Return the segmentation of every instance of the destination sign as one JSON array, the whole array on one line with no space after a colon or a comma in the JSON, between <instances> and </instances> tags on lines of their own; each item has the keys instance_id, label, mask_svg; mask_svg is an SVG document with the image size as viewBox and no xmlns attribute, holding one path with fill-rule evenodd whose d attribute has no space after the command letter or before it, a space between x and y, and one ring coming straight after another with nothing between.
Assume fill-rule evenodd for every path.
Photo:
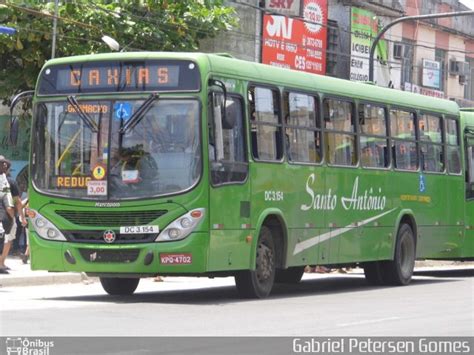
<instances>
[{"instance_id":1,"label":"destination sign","mask_svg":"<svg viewBox=\"0 0 474 355\"><path fill-rule=\"evenodd\" d=\"M38 95L45 95L76 94L83 93L137 92L142 91L198 91L200 87L200 81L199 72L196 64L190 61L163 60L147 60L145 61L117 61L74 63L67 65L58 65L49 67L42 71L40 79Z\"/></svg>"}]
</instances>

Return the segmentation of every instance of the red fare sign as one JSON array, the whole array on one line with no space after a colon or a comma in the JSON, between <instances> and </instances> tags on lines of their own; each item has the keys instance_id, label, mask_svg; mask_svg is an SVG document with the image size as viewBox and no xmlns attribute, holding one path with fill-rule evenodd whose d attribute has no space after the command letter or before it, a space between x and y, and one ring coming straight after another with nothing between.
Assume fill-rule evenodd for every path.
<instances>
[{"instance_id":1,"label":"red fare sign","mask_svg":"<svg viewBox=\"0 0 474 355\"><path fill-rule=\"evenodd\" d=\"M283 16L269 15L264 15L263 27L262 63L319 74L325 74L326 68L327 19L327 0L305 0L303 3L303 17L307 22Z\"/></svg>"}]
</instances>

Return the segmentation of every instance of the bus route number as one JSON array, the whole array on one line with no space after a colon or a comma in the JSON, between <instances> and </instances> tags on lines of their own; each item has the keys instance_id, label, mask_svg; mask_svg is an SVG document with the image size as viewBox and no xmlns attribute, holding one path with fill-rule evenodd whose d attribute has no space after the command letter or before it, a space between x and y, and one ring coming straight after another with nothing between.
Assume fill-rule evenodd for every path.
<instances>
[{"instance_id":1,"label":"bus route number","mask_svg":"<svg viewBox=\"0 0 474 355\"><path fill-rule=\"evenodd\" d=\"M270 190L264 192L264 200L267 201L283 201L284 199L284 193L281 191L276 191Z\"/></svg>"}]
</instances>

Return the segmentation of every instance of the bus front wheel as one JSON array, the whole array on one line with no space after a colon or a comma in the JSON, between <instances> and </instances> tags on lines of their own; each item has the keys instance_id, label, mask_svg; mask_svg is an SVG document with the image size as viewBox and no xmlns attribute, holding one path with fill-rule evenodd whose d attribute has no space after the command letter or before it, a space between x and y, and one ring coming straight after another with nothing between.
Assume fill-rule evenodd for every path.
<instances>
[{"instance_id":1,"label":"bus front wheel","mask_svg":"<svg viewBox=\"0 0 474 355\"><path fill-rule=\"evenodd\" d=\"M103 288L108 294L113 295L129 295L133 294L137 287L139 283L140 279L138 278L110 278L100 277L100 281Z\"/></svg>"},{"instance_id":2,"label":"bus front wheel","mask_svg":"<svg viewBox=\"0 0 474 355\"><path fill-rule=\"evenodd\" d=\"M257 245L256 256L256 266L255 270L246 270L238 272L235 276L235 281L238 293L241 297L248 298L266 298L270 293L274 283L276 266L275 265L275 248L272 236L271 231L268 227L263 226L260 233Z\"/></svg>"}]
</instances>

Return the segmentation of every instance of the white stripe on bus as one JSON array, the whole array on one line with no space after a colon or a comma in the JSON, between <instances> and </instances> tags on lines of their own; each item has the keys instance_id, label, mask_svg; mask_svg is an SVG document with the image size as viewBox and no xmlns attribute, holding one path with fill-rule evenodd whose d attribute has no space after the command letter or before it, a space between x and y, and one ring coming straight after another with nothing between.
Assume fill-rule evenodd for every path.
<instances>
[{"instance_id":1,"label":"white stripe on bus","mask_svg":"<svg viewBox=\"0 0 474 355\"><path fill-rule=\"evenodd\" d=\"M355 228L362 226L380 218L396 210L398 208L394 208L390 210L360 222L353 223L345 227L333 230L311 238L304 241L296 244L294 249L293 256L313 246L330 239L349 231Z\"/></svg>"}]
</instances>

